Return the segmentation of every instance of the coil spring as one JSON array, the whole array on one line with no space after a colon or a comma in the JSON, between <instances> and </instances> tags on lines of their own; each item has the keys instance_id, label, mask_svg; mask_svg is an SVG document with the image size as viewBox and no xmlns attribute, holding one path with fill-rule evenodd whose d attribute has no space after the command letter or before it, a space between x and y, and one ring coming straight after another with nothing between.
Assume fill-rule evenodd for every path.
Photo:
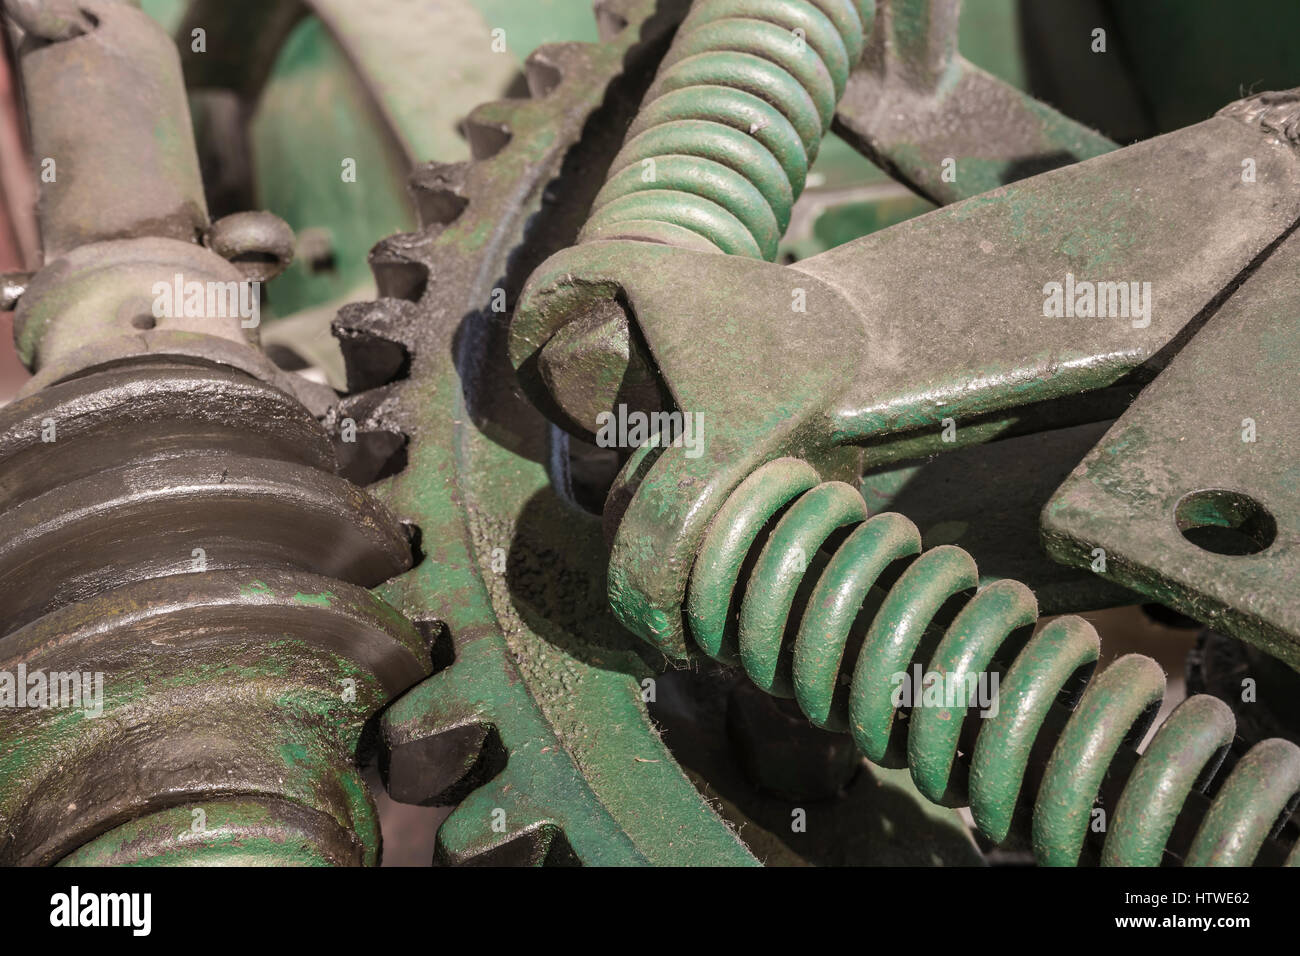
<instances>
[{"instance_id":1,"label":"coil spring","mask_svg":"<svg viewBox=\"0 0 1300 956\"><path fill-rule=\"evenodd\" d=\"M699 0L683 23L604 186L595 201L582 239L627 238L773 260L792 211L854 66L862 54L874 16L875 0Z\"/></svg>"},{"instance_id":2,"label":"coil spring","mask_svg":"<svg viewBox=\"0 0 1300 956\"><path fill-rule=\"evenodd\" d=\"M909 670L940 608L978 586L978 571L968 552L951 545L923 551L917 527L901 514L869 516L862 494L844 482L822 482L810 464L786 457L763 465L736 488L713 520L691 572L685 611L692 638L714 659L739 662L758 687L779 696L793 696L814 726L848 731L869 760L907 766L924 796L947 806L969 805L978 828L997 843L1011 831L1038 738L1057 700L1074 707L1049 754L1033 804L1032 839L1035 856L1044 865L1076 865L1091 823L1094 801L1122 744L1137 745L1151 724L1163 696L1165 676L1156 661L1135 653L1116 660L1079 694L1099 656L1097 632L1080 617L1055 618L1013 653L1038 616L1034 593L1016 581L996 580L967 599L928 658L926 673L944 675L949 686L963 688L952 709L919 706L909 712L904 751L893 686ZM1227 705L1201 694L1184 701L1161 726L1132 771L1110 818L1100 861L1105 865L1158 865L1188 795L1206 788L1225 755L1236 725ZM1187 864L1249 865L1269 835L1279 833L1300 794L1300 747L1274 738L1254 746L1222 784L1184 858ZM1009 664L997 695L998 708L980 723L969 763L957 760L972 679L997 663ZM886 591L858 645L856 622L874 584ZM818 574L809 559L829 543L833 552ZM914 559L890 586L883 579L900 559ZM1300 842L1286 864L1300 864Z\"/></svg>"}]
</instances>

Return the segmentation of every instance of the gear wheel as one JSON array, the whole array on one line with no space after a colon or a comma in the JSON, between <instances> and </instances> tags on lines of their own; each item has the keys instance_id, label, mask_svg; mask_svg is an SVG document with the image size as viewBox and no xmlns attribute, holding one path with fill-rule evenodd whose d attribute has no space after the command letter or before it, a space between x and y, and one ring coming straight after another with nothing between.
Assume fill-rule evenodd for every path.
<instances>
[{"instance_id":1,"label":"gear wheel","mask_svg":"<svg viewBox=\"0 0 1300 956\"><path fill-rule=\"evenodd\" d=\"M387 712L382 729L381 769L392 796L406 803L459 805L438 831L437 860L450 863L754 864L755 858L673 760L646 714L643 697L654 673L633 640L613 620L605 603L599 520L576 506L568 442L518 395L503 351L508 308L533 266L571 242L686 4L624 0L597 7L602 44L569 43L539 47L525 64L530 99L493 102L476 109L463 124L474 158L467 164L420 166L411 181L422 228L381 241L370 256L381 299L343 309L334 326L343 348L351 395L337 411L336 424L348 419L406 464L369 489L420 527L424 562L379 589L386 599L443 641L445 668L409 692Z\"/></svg>"},{"instance_id":2,"label":"gear wheel","mask_svg":"<svg viewBox=\"0 0 1300 956\"><path fill-rule=\"evenodd\" d=\"M439 556L383 587L380 593L415 619L446 634L453 663L393 706L384 722L382 767L389 792L404 802L460 804L438 833L437 860L450 863L752 863L747 848L694 789L661 743L640 705L638 689L655 684L642 665L602 602L603 550L596 522L573 518L581 499L576 448L521 399L503 357L507 318L525 278L552 252L572 246L648 81L654 48L663 46L672 16L631 1L603 8L612 35L605 46L543 46L527 61L530 100L492 103L473 112L465 127L475 160L468 165L423 167L412 180L421 215L422 231L391 237L376 248L370 259L383 299L343 310L337 324L353 393L338 413L402 446L405 466L378 486L378 495L401 514L418 515L427 553ZM458 604L429 602L433 595L456 595Z\"/></svg>"}]
</instances>

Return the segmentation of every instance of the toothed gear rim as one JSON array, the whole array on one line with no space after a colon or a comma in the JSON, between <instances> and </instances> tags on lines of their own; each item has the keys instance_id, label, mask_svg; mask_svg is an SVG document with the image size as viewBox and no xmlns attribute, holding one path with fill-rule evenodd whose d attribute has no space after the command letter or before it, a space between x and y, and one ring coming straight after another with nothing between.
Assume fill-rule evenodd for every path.
<instances>
[{"instance_id":1,"label":"toothed gear rim","mask_svg":"<svg viewBox=\"0 0 1300 956\"><path fill-rule=\"evenodd\" d=\"M753 856L684 775L648 721L639 682L653 673L633 640L611 618L604 595L599 522L560 496L551 480L566 456L565 441L516 392L504 349L508 312L493 311L502 289L509 307L531 268L572 242L687 3L618 0L596 10L604 43L542 46L526 62L530 99L490 103L474 111L464 124L474 159L465 165L425 165L411 178L422 229L380 242L370 259L382 299L342 311L335 327L345 353L353 394L339 411L368 433L389 434L405 456L406 466L369 488L383 503L418 524L427 560L377 590L430 633L446 635L454 661L392 705L382 724L381 768L390 791L403 802L459 805L439 830L436 859L444 863L615 864L754 864Z\"/></svg>"}]
</instances>

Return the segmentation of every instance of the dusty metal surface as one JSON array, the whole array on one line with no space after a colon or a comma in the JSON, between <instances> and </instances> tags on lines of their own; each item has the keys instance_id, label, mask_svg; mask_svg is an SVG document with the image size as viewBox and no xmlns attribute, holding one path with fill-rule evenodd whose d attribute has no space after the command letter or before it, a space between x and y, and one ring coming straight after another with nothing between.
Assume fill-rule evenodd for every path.
<instances>
[{"instance_id":1,"label":"dusty metal surface","mask_svg":"<svg viewBox=\"0 0 1300 956\"><path fill-rule=\"evenodd\" d=\"M870 465L942 451L1022 431L1109 418L1132 396L1126 388L1154 375L1184 328L1214 308L1231 285L1300 218L1300 153L1257 127L1227 116L974 198L788 267L643 243L603 242L580 245L554 257L534 274L512 324L511 357L530 396L541 392L543 408L556 403L534 370L537 354L566 322L612 300L623 303L676 406L710 422L708 454L691 460L672 448L663 456L691 480L690 493L649 507L659 516L639 550L648 557L618 570L615 584L663 619L662 646L681 652L672 608L680 606L686 571L716 502L757 464L776 456L836 448L839 462L857 453ZM1151 276L1149 316L1068 319L1045 315L1045 284L1107 274ZM592 414L609 395L589 388L582 404L556 419L588 435L597 429ZM1262 174L1254 185L1241 182L1239 157L1244 149L1257 156ZM1172 209L1196 210L1197 229L1165 230ZM955 422L954 441L944 441L943 421ZM953 264L941 271L923 269L933 261Z\"/></svg>"},{"instance_id":2,"label":"dusty metal surface","mask_svg":"<svg viewBox=\"0 0 1300 956\"><path fill-rule=\"evenodd\" d=\"M924 552L916 525L897 513L872 516L852 484L863 466L1009 433L1103 418L1110 403L1077 403L1078 393L1111 389L1117 399L1158 370L1240 282L1281 245L1296 221L1296 163L1287 108L1295 94L1264 94L1196 127L1003 188L783 269L744 260L762 251L736 242L725 221L648 216L634 191L633 228L604 223L621 198L597 207L584 243L552 257L531 275L511 328L511 357L526 388L558 422L588 437L597 432L600 412L624 414L625 372L655 368L676 415L691 416L711 433L701 448L644 439L617 479L606 506L610 602L620 620L667 655L688 657L687 633L710 658L740 664L759 689L794 699L815 726L846 730L872 762L908 767L921 792L941 805L971 804L975 821L992 840L1003 841L1020 820L1042 865L1074 865L1085 855L1092 809L1105 788L1117 803L1113 825L1094 849L1105 863L1281 861L1288 844L1266 845L1295 792L1300 749L1285 740L1266 740L1243 757L1210 804L1199 794L1232 740L1232 718L1225 704L1194 697L1173 713L1141 760L1134 753L1164 695L1164 675L1153 659L1122 657L1078 693L1097 659L1097 634L1082 618L1059 618L1025 642L1039 612L1033 592L1011 579L985 585L968 553L947 543ZM1002 670L1008 687L997 714L966 729L949 711L901 706L889 693L889 677L923 664L947 680ZM886 42L925 40L901 59L917 83L955 68L944 35L904 17L957 12L953 4L897 6ZM1120 264L1147 278L1145 305L1114 280L1109 304L1094 297L1075 324L1075 272L1087 288ZM693 198L713 159L685 159L654 205ZM1172 213L1191 192L1209 229L1170 231ZM1243 147L1271 167L1260 183L1237 176ZM775 50L767 58L794 79L801 71ZM761 192L761 167L740 166ZM694 51L694 33L683 30L674 42ZM977 707L965 696L957 705L966 717ZM743 104L727 105L733 120L744 118ZM659 108L653 89L644 109Z\"/></svg>"},{"instance_id":3,"label":"dusty metal surface","mask_svg":"<svg viewBox=\"0 0 1300 956\"><path fill-rule=\"evenodd\" d=\"M104 715L89 720L78 710L17 709L5 715L2 774L3 860L13 863L54 863L134 818L177 806L192 820L212 818L217 833L193 826L173 831L173 843L192 854L219 836L224 816L244 803L297 804L311 824L305 840L329 856L341 842L350 848L342 863L374 863L378 852L378 821L353 760L366 716L427 671L426 650L414 629L372 596L341 581L302 573L248 568L141 581L65 607L4 638L4 667L8 672L103 673ZM298 849L290 844L284 857L269 852L269 862L294 862ZM145 862L156 850L144 846L132 859ZM84 849L83 862L102 852Z\"/></svg>"},{"instance_id":4,"label":"dusty metal surface","mask_svg":"<svg viewBox=\"0 0 1300 956\"><path fill-rule=\"evenodd\" d=\"M1230 708L1202 694L1178 707L1138 756L1166 683L1155 660L1128 654L1097 673L1098 636L1077 616L1034 625L1039 613L1136 599L1124 586L1213 622L1293 664L1300 623L1272 585L1286 561L1292 446L1260 435L1295 430L1271 390L1295 371L1277 315L1294 306L1294 224L1300 220L1295 92L1249 97L1206 122L1124 149L972 66L956 52L956 0L608 0L596 11L604 43L543 46L524 67L528 98L488 103L463 123L469 162L419 164L409 182L418 228L399 195L406 168L442 148L456 100L412 66L427 33L465 13L399 0L193 6L178 36L202 25L219 56L185 55L222 218L210 225L174 50L129 4L9 4L24 26L37 146L74 156L72 187L43 205L47 267L5 281L22 355L37 375L0 419L0 672L103 674L102 715L19 706L0 715L0 862L365 865L379 861L379 826L357 762L376 740L384 784L398 801L456 808L437 833L436 864L980 863L972 836L950 808L967 804L984 838L1030 849L1041 864L1300 863L1288 812L1300 788L1300 747L1254 731L1236 747ZM787 266L771 263L831 119L841 134L943 210ZM379 222L401 229L370 254L377 300L344 307L335 324L350 395L291 376L258 351L258 321L157 308L152 284L175 275L222 288L274 279L305 253L275 296L312 322L360 292L359 251ZM1176 453L1232 422L1189 413L1228 354L1238 370L1232 404L1253 405L1248 469L1217 445L1184 466ZM898 703L890 676L916 667L954 678L1000 676L1000 710ZM595 438L606 414L694 415L698 447ZM119 181L88 162L106 121L141 136L157 113L145 162ZM102 118L66 94L80 66L141 88ZM1047 512L1048 545L1083 569L1044 570L1033 508L1104 431L1111 430ZM253 183L285 201L291 222L321 221L300 242L277 216L237 212ZM361 139L369 187L340 191L333 153L345 138ZM814 805L819 838L795 842L783 834L792 801ZM329 161L300 181L284 147L298 136ZM665 666L703 654L734 669L664 675ZM1163 525L1135 543L1132 503ZM150 195L139 190L155 165L173 177ZM1102 834L1090 826L1096 804L1113 814ZM1279 346L1262 362L1242 338ZM326 107L338 126L312 130Z\"/></svg>"},{"instance_id":5,"label":"dusty metal surface","mask_svg":"<svg viewBox=\"0 0 1300 956\"><path fill-rule=\"evenodd\" d=\"M938 205L958 201L1033 175L1100 155L1116 148L1113 142L969 63L957 50L957 24L962 0L880 0L877 15L881 21L837 108L835 131L896 178Z\"/></svg>"},{"instance_id":6,"label":"dusty metal surface","mask_svg":"<svg viewBox=\"0 0 1300 956\"><path fill-rule=\"evenodd\" d=\"M1299 581L1295 564L1300 543L1300 420L1291 403L1300 372L1293 331L1300 304L1300 238L1292 234L1241 285L1074 470L1044 510L1043 533L1049 551L1068 563L1093 563L1095 548L1106 554L1105 576L1136 589L1217 629L1247 641L1300 669L1300 610L1294 599Z\"/></svg>"},{"instance_id":7,"label":"dusty metal surface","mask_svg":"<svg viewBox=\"0 0 1300 956\"><path fill-rule=\"evenodd\" d=\"M1087 454L1110 426L1107 421L1029 434L960 449L917 462L867 470L859 485L870 512L899 511L916 523L926 548L951 543L970 552L980 569L982 585L1002 577L1020 581L1032 589L1044 615L1143 603L1135 592L1098 576L1089 567L1079 568L1062 565L1048 559L1041 541L1039 519L1043 507L1079 460Z\"/></svg>"}]
</instances>

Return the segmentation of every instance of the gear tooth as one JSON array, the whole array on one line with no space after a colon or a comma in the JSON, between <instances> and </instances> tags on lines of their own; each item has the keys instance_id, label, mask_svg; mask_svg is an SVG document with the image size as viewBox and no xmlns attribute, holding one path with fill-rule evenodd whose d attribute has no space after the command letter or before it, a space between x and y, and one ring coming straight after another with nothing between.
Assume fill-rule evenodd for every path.
<instances>
[{"instance_id":1,"label":"gear tooth","mask_svg":"<svg viewBox=\"0 0 1300 956\"><path fill-rule=\"evenodd\" d=\"M506 767L506 754L495 728L477 712L476 708L460 698L454 674L449 668L425 681L385 714L381 724L380 770L390 795L400 802L423 805L454 805L497 776ZM409 698L418 698L421 706L413 707Z\"/></svg>"},{"instance_id":2,"label":"gear tooth","mask_svg":"<svg viewBox=\"0 0 1300 956\"><path fill-rule=\"evenodd\" d=\"M428 237L421 233L404 233L390 236L377 242L369 254L369 263L381 297L398 299L413 303L418 302L423 295L428 283L430 271L426 257L428 250Z\"/></svg>"},{"instance_id":3,"label":"gear tooth","mask_svg":"<svg viewBox=\"0 0 1300 956\"><path fill-rule=\"evenodd\" d=\"M510 781L504 773L489 785L472 792L439 827L434 864L502 866L579 865L580 861L560 826L525 802L522 786Z\"/></svg>"},{"instance_id":4,"label":"gear tooth","mask_svg":"<svg viewBox=\"0 0 1300 956\"><path fill-rule=\"evenodd\" d=\"M411 326L415 320L413 303L392 298L350 304L343 307L331 327L343 354L349 392L359 392L383 386L403 377L409 371L412 344L414 339Z\"/></svg>"},{"instance_id":5,"label":"gear tooth","mask_svg":"<svg viewBox=\"0 0 1300 956\"><path fill-rule=\"evenodd\" d=\"M596 0L593 6L599 36L602 42L607 42L623 31L634 17L633 8L642 2L642 0Z\"/></svg>"},{"instance_id":6,"label":"gear tooth","mask_svg":"<svg viewBox=\"0 0 1300 956\"><path fill-rule=\"evenodd\" d=\"M590 62L591 44L575 42L545 44L537 48L527 58L524 65L525 76L530 94L534 99L541 99L550 95L560 84L564 78Z\"/></svg>"},{"instance_id":7,"label":"gear tooth","mask_svg":"<svg viewBox=\"0 0 1300 956\"><path fill-rule=\"evenodd\" d=\"M401 389L401 383L390 383L346 396L340 400L334 411L335 420L350 418L355 422L359 430L401 432L402 424L399 417L398 394Z\"/></svg>"},{"instance_id":8,"label":"gear tooth","mask_svg":"<svg viewBox=\"0 0 1300 956\"><path fill-rule=\"evenodd\" d=\"M511 121L518 108L530 101L502 100L484 104L474 109L464 121L463 128L474 161L484 161L492 158L508 145L512 137Z\"/></svg>"},{"instance_id":9,"label":"gear tooth","mask_svg":"<svg viewBox=\"0 0 1300 956\"><path fill-rule=\"evenodd\" d=\"M416 320L416 311L408 301L398 299L387 298L347 304L339 309L332 328L336 335L366 335L382 338L389 341L407 344L413 341L411 326Z\"/></svg>"},{"instance_id":10,"label":"gear tooth","mask_svg":"<svg viewBox=\"0 0 1300 956\"><path fill-rule=\"evenodd\" d=\"M616 80L658 50L643 34L662 41L677 22L670 12L686 0L615 0L599 4L602 34L625 33L616 49L584 44L552 44L535 51L525 66L530 98L494 101L475 108L461 124L473 159L464 165L427 164L416 169L408 184L419 211L424 244L401 236L376 247L372 260L383 294L396 297L343 310L335 333L356 339L344 345L345 355L381 348L380 340L410 341L413 349L426 349L433 322L440 337L446 324L460 320L459 306L475 278L464 266L476 249L465 248L466 233L504 223L515 229L554 201L546 190ZM612 852L590 825L593 818L605 819L599 800L570 797L576 769L565 755L537 758L537 722L518 723L513 697L508 712L483 702L470 655L413 688L392 704L380 720L381 773L395 799L420 804L460 803L439 829L435 862L499 865L577 863L609 860L645 860L629 839ZM420 443L437 437L415 422L408 386L427 378L426 364L447 359L443 349L438 356L417 353L410 383L391 381L346 398L339 409L374 431L408 430L412 461L427 460ZM446 598L408 588L404 580L392 586L403 594L403 611L436 614ZM389 489L385 499L403 503L416 521L428 521L427 497L417 504L409 481ZM411 305L411 275L418 266L431 287L417 306ZM542 252L552 237L541 231L508 254ZM354 390L394 373L348 372ZM528 177L528 194L502 191L500 183ZM454 473L422 477L420 487L454 482ZM638 52L633 58L628 22L637 22ZM480 635L459 632L456 638L467 651ZM445 542L429 542L430 557L446 552ZM448 582L457 582L465 567L448 570ZM510 655L505 645L498 652L494 640L484 653ZM532 136L533 131L555 132L556 136ZM417 312L423 322L407 326ZM504 272L511 258L498 262Z\"/></svg>"},{"instance_id":11,"label":"gear tooth","mask_svg":"<svg viewBox=\"0 0 1300 956\"><path fill-rule=\"evenodd\" d=\"M479 841L454 854L442 838L441 828L435 854L435 864L448 865L500 867L513 866L580 866L581 862L572 848L562 829L551 823L539 821L528 828L505 834L489 834L499 838L495 843L487 840Z\"/></svg>"},{"instance_id":12,"label":"gear tooth","mask_svg":"<svg viewBox=\"0 0 1300 956\"><path fill-rule=\"evenodd\" d=\"M430 162L418 166L409 177L408 188L415 203L420 224L426 231L434 227L445 227L455 221L467 206L466 183L469 171L469 163L450 164Z\"/></svg>"},{"instance_id":13,"label":"gear tooth","mask_svg":"<svg viewBox=\"0 0 1300 956\"><path fill-rule=\"evenodd\" d=\"M403 385L394 383L365 391L343 398L323 423L335 440L339 474L363 488L401 471L406 467L409 436L401 419L398 397ZM440 663L435 652L435 668Z\"/></svg>"},{"instance_id":14,"label":"gear tooth","mask_svg":"<svg viewBox=\"0 0 1300 956\"><path fill-rule=\"evenodd\" d=\"M422 261L428 245L428 237L421 232L394 233L378 241L371 249L370 258L372 262L377 258L385 260Z\"/></svg>"}]
</instances>

